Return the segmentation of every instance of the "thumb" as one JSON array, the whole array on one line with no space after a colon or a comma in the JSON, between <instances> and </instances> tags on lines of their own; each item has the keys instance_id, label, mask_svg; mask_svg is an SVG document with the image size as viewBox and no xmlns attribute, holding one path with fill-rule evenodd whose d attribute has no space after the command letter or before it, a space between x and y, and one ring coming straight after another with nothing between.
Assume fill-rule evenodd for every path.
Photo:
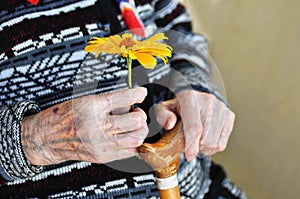
<instances>
[{"instance_id":1,"label":"thumb","mask_svg":"<svg viewBox=\"0 0 300 199\"><path fill-rule=\"evenodd\" d=\"M172 129L175 125L177 121L177 117L175 113L173 111L169 110L166 106L159 104L156 108L156 116L158 123L162 126L167 130L168 130Z\"/></svg>"}]
</instances>

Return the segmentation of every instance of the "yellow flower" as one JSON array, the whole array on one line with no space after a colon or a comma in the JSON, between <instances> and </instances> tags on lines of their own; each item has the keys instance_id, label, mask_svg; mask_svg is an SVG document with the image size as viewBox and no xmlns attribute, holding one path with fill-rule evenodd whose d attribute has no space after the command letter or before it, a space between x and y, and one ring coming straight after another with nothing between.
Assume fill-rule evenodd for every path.
<instances>
[{"instance_id":1,"label":"yellow flower","mask_svg":"<svg viewBox=\"0 0 300 199\"><path fill-rule=\"evenodd\" d=\"M157 42L157 41L162 40L169 39L162 33L158 33L147 39L143 41L140 41L133 39L131 34L123 34L122 36L116 35L108 37L103 38L95 37L90 38L88 44L85 48L85 51L95 53L96 58L101 53L115 54L119 54L127 59L138 60L141 65L148 69L153 69L156 65L156 61L155 57L161 59L165 65L168 61L168 57L171 57L172 53L172 49L169 45Z\"/></svg>"}]
</instances>

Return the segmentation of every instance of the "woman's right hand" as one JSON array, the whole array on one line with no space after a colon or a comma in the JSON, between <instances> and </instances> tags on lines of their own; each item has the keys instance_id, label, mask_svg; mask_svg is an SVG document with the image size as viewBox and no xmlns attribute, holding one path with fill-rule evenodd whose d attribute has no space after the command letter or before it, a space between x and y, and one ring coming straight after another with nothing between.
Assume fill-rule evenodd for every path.
<instances>
[{"instance_id":1,"label":"woman's right hand","mask_svg":"<svg viewBox=\"0 0 300 199\"><path fill-rule=\"evenodd\" d=\"M105 94L87 96L67 101L49 108L37 114L25 118L22 122L22 144L25 155L30 163L36 165L46 165L55 164L69 160L75 160L86 161L96 163L105 163L116 160L131 157L137 153L137 149L143 142L148 133L148 129L146 121L146 114L139 108L134 109L131 113L128 108L133 104L142 102L147 94L147 89L140 87L137 88L123 90Z\"/></svg>"}]
</instances>

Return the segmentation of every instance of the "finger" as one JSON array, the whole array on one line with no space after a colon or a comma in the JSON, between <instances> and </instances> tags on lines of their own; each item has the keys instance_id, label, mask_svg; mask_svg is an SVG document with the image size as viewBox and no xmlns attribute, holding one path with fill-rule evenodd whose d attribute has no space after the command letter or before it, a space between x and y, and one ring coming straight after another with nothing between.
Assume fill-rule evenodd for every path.
<instances>
[{"instance_id":1,"label":"finger","mask_svg":"<svg viewBox=\"0 0 300 199\"><path fill-rule=\"evenodd\" d=\"M115 150L109 150L108 153L104 154L90 154L89 156L85 156L82 158L86 157L90 158L88 159L82 161L86 161L94 163L102 163L100 164L106 163L117 160L125 159L127 158L134 157L137 153L137 149L122 149L120 150L119 148ZM91 160L90 156L91 157L93 158Z\"/></svg>"},{"instance_id":2,"label":"finger","mask_svg":"<svg viewBox=\"0 0 300 199\"><path fill-rule=\"evenodd\" d=\"M200 112L201 112L198 100L197 99L196 95L192 94L179 99L180 103L180 109L185 139L185 156L188 161L192 161L198 153L199 151L199 143L203 128L201 118Z\"/></svg>"},{"instance_id":3,"label":"finger","mask_svg":"<svg viewBox=\"0 0 300 199\"><path fill-rule=\"evenodd\" d=\"M234 126L235 114L228 109L227 112L227 120L225 124L219 139L218 144L218 152L223 151L226 149L229 138L232 132Z\"/></svg>"},{"instance_id":4,"label":"finger","mask_svg":"<svg viewBox=\"0 0 300 199\"><path fill-rule=\"evenodd\" d=\"M127 89L110 93L104 95L110 111L111 111L117 108L130 106L136 103L140 103L143 101L147 94L147 89L143 87L136 87L138 88ZM102 97L100 94L99 97Z\"/></svg>"},{"instance_id":5,"label":"finger","mask_svg":"<svg viewBox=\"0 0 300 199\"><path fill-rule=\"evenodd\" d=\"M130 106L126 107L117 108L115 109L110 112L111 115L119 115L124 114L129 112L130 108Z\"/></svg>"},{"instance_id":6,"label":"finger","mask_svg":"<svg viewBox=\"0 0 300 199\"><path fill-rule=\"evenodd\" d=\"M115 142L119 148L124 149L132 148L136 148L142 145L144 140L146 137L149 131L147 127L145 127L138 129L138 130L126 133L114 135L112 139L111 137L111 141Z\"/></svg>"},{"instance_id":7,"label":"finger","mask_svg":"<svg viewBox=\"0 0 300 199\"><path fill-rule=\"evenodd\" d=\"M107 120L104 128L102 127L103 130L109 135L122 133L136 130L147 126L147 117L145 113L142 109L138 108L136 108L131 112L121 115L113 115L109 116Z\"/></svg>"},{"instance_id":8,"label":"finger","mask_svg":"<svg viewBox=\"0 0 300 199\"><path fill-rule=\"evenodd\" d=\"M201 138L200 139L200 151L211 149L209 150L213 150L209 153L211 154L217 152L218 145L218 141L222 132L222 130L224 127L226 123L226 116L227 108L223 103L219 101L213 96L209 99L210 101L206 103L209 104L203 111L202 119L203 121L203 133Z\"/></svg>"},{"instance_id":9,"label":"finger","mask_svg":"<svg viewBox=\"0 0 300 199\"><path fill-rule=\"evenodd\" d=\"M162 104L159 104L156 108L156 116L158 123L162 126L167 130L168 130L172 129L175 125L177 121L177 117L175 113L169 109L169 107Z\"/></svg>"},{"instance_id":10,"label":"finger","mask_svg":"<svg viewBox=\"0 0 300 199\"><path fill-rule=\"evenodd\" d=\"M210 156L216 153L215 150L214 150L210 148L201 148L203 149L199 150L199 153L204 154L202 155Z\"/></svg>"},{"instance_id":11,"label":"finger","mask_svg":"<svg viewBox=\"0 0 300 199\"><path fill-rule=\"evenodd\" d=\"M79 151L75 151L77 152L77 159L73 160L78 160L91 162L98 163L105 163L110 162L116 160L122 159L135 156L137 152L136 148L125 148L121 149L118 145L117 143L110 141L111 142L101 143L94 140L91 142L86 144L87 147L82 150ZM74 159L74 155L73 153L73 157Z\"/></svg>"}]
</instances>

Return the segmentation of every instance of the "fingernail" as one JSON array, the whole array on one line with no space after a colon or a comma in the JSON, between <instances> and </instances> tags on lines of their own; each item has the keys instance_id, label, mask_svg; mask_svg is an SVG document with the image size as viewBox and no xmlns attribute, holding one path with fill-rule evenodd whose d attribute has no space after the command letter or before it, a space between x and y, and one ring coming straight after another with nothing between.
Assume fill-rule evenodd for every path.
<instances>
[{"instance_id":1,"label":"fingernail","mask_svg":"<svg viewBox=\"0 0 300 199\"><path fill-rule=\"evenodd\" d=\"M166 130L170 130L171 126L170 121L168 119L165 125Z\"/></svg>"},{"instance_id":2,"label":"fingernail","mask_svg":"<svg viewBox=\"0 0 300 199\"><path fill-rule=\"evenodd\" d=\"M138 90L136 91L144 95L147 95L147 89L144 87L137 87L136 89Z\"/></svg>"}]
</instances>

